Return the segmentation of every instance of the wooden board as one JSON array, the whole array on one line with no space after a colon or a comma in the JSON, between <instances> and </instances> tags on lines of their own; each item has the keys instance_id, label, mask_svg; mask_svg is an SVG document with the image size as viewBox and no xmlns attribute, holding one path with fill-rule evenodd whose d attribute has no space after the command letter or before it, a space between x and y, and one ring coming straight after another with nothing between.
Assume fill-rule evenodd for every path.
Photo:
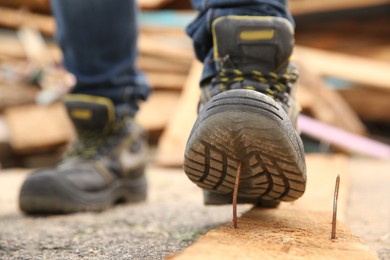
<instances>
[{"instance_id":1,"label":"wooden board","mask_svg":"<svg viewBox=\"0 0 390 260\"><path fill-rule=\"evenodd\" d=\"M161 41L162 38L167 38L163 35L156 37L152 37L149 35L144 34L140 34L138 41L139 51L141 55L144 54L157 57L164 58L174 59L178 63L186 65L186 64L190 64L194 56L191 45L184 43L184 45L180 44L176 45L172 45L170 39L165 39L165 41Z\"/></svg>"},{"instance_id":2,"label":"wooden board","mask_svg":"<svg viewBox=\"0 0 390 260\"><path fill-rule=\"evenodd\" d=\"M155 72L172 73L183 74L187 74L189 70L189 66L183 66L183 64L178 63L173 59L164 59L156 57L144 55L139 55L137 61L137 65L140 69L144 71Z\"/></svg>"},{"instance_id":3,"label":"wooden board","mask_svg":"<svg viewBox=\"0 0 390 260\"><path fill-rule=\"evenodd\" d=\"M310 63L300 59L296 56L294 56L293 62L297 65L300 73L297 89L297 98L303 108L303 112L307 113L319 120L357 134L364 134L367 133L363 124L356 113L340 95L337 91L327 87L320 76L316 72L311 69Z\"/></svg>"},{"instance_id":4,"label":"wooden board","mask_svg":"<svg viewBox=\"0 0 390 260\"><path fill-rule=\"evenodd\" d=\"M137 0L138 3L142 9L158 9L174 1L175 0Z\"/></svg>"},{"instance_id":5,"label":"wooden board","mask_svg":"<svg viewBox=\"0 0 390 260\"><path fill-rule=\"evenodd\" d=\"M50 12L50 0L0 0L0 5L1 5L18 8L27 8L30 10L42 11L46 12Z\"/></svg>"},{"instance_id":6,"label":"wooden board","mask_svg":"<svg viewBox=\"0 0 390 260\"><path fill-rule=\"evenodd\" d=\"M340 10L361 8L380 5L384 4L388 4L390 2L387 0L330 0L324 1L302 0L290 0L289 3L290 10L293 15L301 15L313 13L323 12L327 12Z\"/></svg>"},{"instance_id":7,"label":"wooden board","mask_svg":"<svg viewBox=\"0 0 390 260\"><path fill-rule=\"evenodd\" d=\"M200 77L202 72L203 66L200 62L194 60L191 70L187 79L179 101L176 107L175 112L172 116L167 126L160 139L156 157L156 161L159 165L168 166L178 166L182 164L185 146L187 139L197 116L197 105L200 93L199 84Z\"/></svg>"},{"instance_id":8,"label":"wooden board","mask_svg":"<svg viewBox=\"0 0 390 260\"><path fill-rule=\"evenodd\" d=\"M52 16L46 15L36 14L12 8L0 7L0 25L5 27L12 28L18 28L24 25L28 25L37 29L46 35L54 35L56 28L55 22Z\"/></svg>"},{"instance_id":9,"label":"wooden board","mask_svg":"<svg viewBox=\"0 0 390 260\"><path fill-rule=\"evenodd\" d=\"M384 62L366 58L362 58L344 54L327 51L324 51L306 47L296 46L294 50L294 58L299 61L301 61L308 65L312 71L324 76L329 76L339 78L362 85L374 87L387 90L390 90L390 79L389 75L390 67L390 62Z\"/></svg>"},{"instance_id":10,"label":"wooden board","mask_svg":"<svg viewBox=\"0 0 390 260\"><path fill-rule=\"evenodd\" d=\"M43 151L66 144L76 136L63 104L59 103L56 103L49 106L25 105L26 106L11 107L6 109L4 114L6 123L9 127L10 141L11 148L17 153L25 153Z\"/></svg>"},{"instance_id":11,"label":"wooden board","mask_svg":"<svg viewBox=\"0 0 390 260\"><path fill-rule=\"evenodd\" d=\"M18 84L0 83L0 111L1 111L7 107L12 106L22 105L35 102L35 97L39 90L37 87L27 85L23 84Z\"/></svg>"},{"instance_id":12,"label":"wooden board","mask_svg":"<svg viewBox=\"0 0 390 260\"><path fill-rule=\"evenodd\" d=\"M362 119L369 121L382 122L390 122L390 91L379 89L373 89L369 87L354 87L338 90L338 91L344 99Z\"/></svg>"},{"instance_id":13,"label":"wooden board","mask_svg":"<svg viewBox=\"0 0 390 260\"><path fill-rule=\"evenodd\" d=\"M233 229L232 224L228 223L213 230L202 236L198 242L191 246L173 259L378 259L367 246L363 244L359 238L352 234L342 222L337 222L337 239L333 241L330 238L331 232L332 206L335 178L337 174L341 174L341 193L339 199L339 215L345 216L346 196L349 182L348 177L348 160L344 157L307 156L308 172L308 188L303 198L294 203L287 204L277 209L266 209L254 208L239 218L238 229Z\"/></svg>"},{"instance_id":14,"label":"wooden board","mask_svg":"<svg viewBox=\"0 0 390 260\"><path fill-rule=\"evenodd\" d=\"M184 74L172 73L152 72L149 71L145 72L145 73L152 87L156 89L165 89L176 90L180 91L185 83L186 79L186 75Z\"/></svg>"},{"instance_id":15,"label":"wooden board","mask_svg":"<svg viewBox=\"0 0 390 260\"><path fill-rule=\"evenodd\" d=\"M179 99L180 93L173 91L154 91L148 99L147 102L143 102L140 107L140 110L137 114L136 118L137 122L141 124L146 130L152 131L163 130L173 114Z\"/></svg>"}]
</instances>

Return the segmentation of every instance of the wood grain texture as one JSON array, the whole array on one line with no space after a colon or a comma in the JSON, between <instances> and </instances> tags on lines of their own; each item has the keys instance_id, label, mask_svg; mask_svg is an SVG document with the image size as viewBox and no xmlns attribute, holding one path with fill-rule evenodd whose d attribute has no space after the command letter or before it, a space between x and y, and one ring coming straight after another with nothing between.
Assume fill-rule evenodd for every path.
<instances>
[{"instance_id":1,"label":"wood grain texture","mask_svg":"<svg viewBox=\"0 0 390 260\"><path fill-rule=\"evenodd\" d=\"M277 209L268 209L254 208L238 219L238 229L233 229L231 222L212 230L201 237L199 241L187 249L181 254L176 255L173 259L377 259L376 255L356 236L352 234L342 222L337 222L337 239L333 241L329 238L331 234L332 205L334 186L337 174L341 173L341 186L339 200L339 220L344 218L349 183L348 174L349 167L347 157L333 157L315 156L307 156L308 170L308 189L303 198L294 203L283 204Z\"/></svg>"}]
</instances>

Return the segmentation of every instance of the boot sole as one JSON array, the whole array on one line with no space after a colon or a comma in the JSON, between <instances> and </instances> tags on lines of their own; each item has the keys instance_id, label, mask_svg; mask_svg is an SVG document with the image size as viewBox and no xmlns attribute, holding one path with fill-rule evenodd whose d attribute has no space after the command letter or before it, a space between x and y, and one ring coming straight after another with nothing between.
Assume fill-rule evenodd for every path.
<instances>
[{"instance_id":1,"label":"boot sole","mask_svg":"<svg viewBox=\"0 0 390 260\"><path fill-rule=\"evenodd\" d=\"M226 204L226 197L233 192L238 162L242 162L242 170L238 194L239 201L247 202L262 201L276 202L281 201L294 201L304 194L306 183L306 169L302 141L293 126L288 116L280 105L271 98L256 91L244 90L230 90L213 97L201 111L188 140L185 152L184 170L189 178L200 187L212 193L225 194L225 198L221 197L220 204ZM205 204L218 204L218 199L210 197L209 201L205 198Z\"/></svg>"},{"instance_id":2,"label":"boot sole","mask_svg":"<svg viewBox=\"0 0 390 260\"><path fill-rule=\"evenodd\" d=\"M146 200L147 194L147 184L145 176L141 176L136 179L126 180L117 180L110 185L110 187L104 190L89 192L81 191L55 178L45 179L44 190L41 185L35 185L31 183L26 183L22 186L19 197L19 206L22 211L28 214L64 214L87 211L102 211L120 202L140 202Z\"/></svg>"}]
</instances>

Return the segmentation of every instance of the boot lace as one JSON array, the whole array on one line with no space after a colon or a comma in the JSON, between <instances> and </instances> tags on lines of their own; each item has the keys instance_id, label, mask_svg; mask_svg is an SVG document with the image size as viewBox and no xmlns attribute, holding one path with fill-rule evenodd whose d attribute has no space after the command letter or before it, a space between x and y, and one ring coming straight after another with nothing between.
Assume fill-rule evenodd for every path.
<instances>
[{"instance_id":1,"label":"boot lace","mask_svg":"<svg viewBox=\"0 0 390 260\"><path fill-rule=\"evenodd\" d=\"M295 84L298 78L298 73L296 69L292 68L286 72L282 74L272 73L274 72L267 73L263 73L259 71L255 70L249 72L244 72L238 69L228 69L222 68L218 74L212 79L211 84L215 86L219 86L220 90L224 91L232 89L232 85L236 83L243 83L245 80L245 84L242 84L242 88L261 92L281 101L288 102L291 89L293 84Z\"/></svg>"},{"instance_id":2,"label":"boot lace","mask_svg":"<svg viewBox=\"0 0 390 260\"><path fill-rule=\"evenodd\" d=\"M125 123L122 121L117 121L106 126L103 130L78 130L78 139L76 143L72 145L66 154L65 158L79 157L85 159L97 159L108 154L112 149L116 145L121 141L120 134L121 130L125 127Z\"/></svg>"}]
</instances>

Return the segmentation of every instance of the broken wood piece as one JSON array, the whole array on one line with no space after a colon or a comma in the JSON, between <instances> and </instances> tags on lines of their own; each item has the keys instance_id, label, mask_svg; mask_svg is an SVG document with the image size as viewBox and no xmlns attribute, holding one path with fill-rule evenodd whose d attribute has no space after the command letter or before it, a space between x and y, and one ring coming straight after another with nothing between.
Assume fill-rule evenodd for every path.
<instances>
[{"instance_id":1,"label":"broken wood piece","mask_svg":"<svg viewBox=\"0 0 390 260\"><path fill-rule=\"evenodd\" d=\"M49 106L28 105L8 108L4 110L4 118L9 128L10 138L10 145L13 151L20 154L43 151L64 145L75 138L75 133L66 111L62 103L56 103Z\"/></svg>"},{"instance_id":2,"label":"broken wood piece","mask_svg":"<svg viewBox=\"0 0 390 260\"><path fill-rule=\"evenodd\" d=\"M321 122L306 116L300 115L298 119L298 127L301 131L303 133L313 138L323 141L327 142L338 147L343 148L351 152L352 152L380 159L390 159L390 146L386 144L361 136L346 131Z\"/></svg>"},{"instance_id":3,"label":"broken wood piece","mask_svg":"<svg viewBox=\"0 0 390 260\"><path fill-rule=\"evenodd\" d=\"M171 117L175 112L176 107L180 97L180 93L176 91L154 91L148 99L147 102L143 102L140 106L140 109L136 116L136 121L148 131L159 131L163 130L169 121Z\"/></svg>"},{"instance_id":4,"label":"broken wood piece","mask_svg":"<svg viewBox=\"0 0 390 260\"><path fill-rule=\"evenodd\" d=\"M174 113L168 123L160 139L156 157L157 164L164 166L181 166L183 162L185 146L189 135L197 116L197 105L199 100L200 90L199 83L203 67L203 66L199 61L194 60L189 74L184 85L181 96Z\"/></svg>"},{"instance_id":5,"label":"broken wood piece","mask_svg":"<svg viewBox=\"0 0 390 260\"><path fill-rule=\"evenodd\" d=\"M390 79L389 75L390 67L390 62L379 61L371 59L358 57L350 55L328 51L325 51L307 47L297 46L294 49L294 59L308 64L313 72L317 73L322 76L328 76L338 78L369 87L382 89L389 91L390 89Z\"/></svg>"}]
</instances>

